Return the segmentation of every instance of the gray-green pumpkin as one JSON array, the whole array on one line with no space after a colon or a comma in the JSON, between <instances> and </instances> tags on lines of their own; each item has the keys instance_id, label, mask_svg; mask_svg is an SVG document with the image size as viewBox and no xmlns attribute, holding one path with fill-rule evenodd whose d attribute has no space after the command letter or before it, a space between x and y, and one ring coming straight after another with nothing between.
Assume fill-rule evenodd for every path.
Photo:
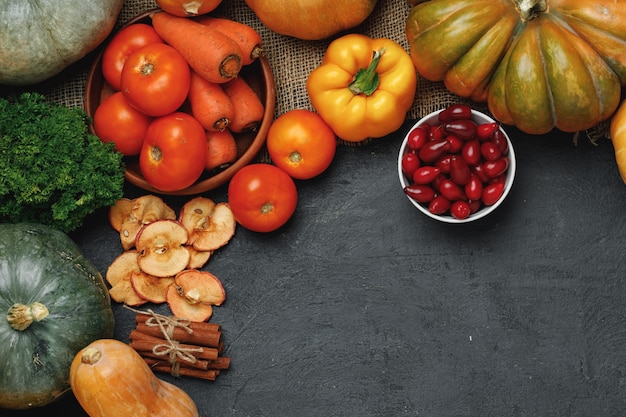
<instances>
[{"instance_id":1,"label":"gray-green pumpkin","mask_svg":"<svg viewBox=\"0 0 626 417\"><path fill-rule=\"evenodd\" d=\"M0 5L0 84L16 86L21 85L31 85L45 80L59 73L70 65L78 61L101 44L112 31L125 0L1 0Z\"/></svg>"},{"instance_id":2,"label":"gray-green pumpkin","mask_svg":"<svg viewBox=\"0 0 626 417\"><path fill-rule=\"evenodd\" d=\"M0 322L0 408L13 409L27 409L47 405L70 391L69 368L76 353L94 340L113 337L114 318L106 285L99 271L82 253L80 249L70 237L56 229L37 224L0 224Z\"/></svg>"}]
</instances>

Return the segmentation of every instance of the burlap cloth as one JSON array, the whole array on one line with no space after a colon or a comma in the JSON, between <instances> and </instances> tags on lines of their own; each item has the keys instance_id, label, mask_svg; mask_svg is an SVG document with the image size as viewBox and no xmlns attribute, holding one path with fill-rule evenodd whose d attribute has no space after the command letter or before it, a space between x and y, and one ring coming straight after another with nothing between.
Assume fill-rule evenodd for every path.
<instances>
[{"instance_id":1,"label":"burlap cloth","mask_svg":"<svg viewBox=\"0 0 626 417\"><path fill-rule=\"evenodd\" d=\"M308 74L319 65L330 40L318 41L305 41L276 34L263 25L243 0L223 0L216 13L250 25L260 33L263 40L265 53L271 64L276 86L276 100L275 115L277 116L291 109L302 108L312 109L306 90L305 85ZM375 9L367 20L353 31L365 34L375 38L389 38L399 43L408 51L409 49L405 34L405 22L411 8L406 0L379 0ZM71 107L82 106L88 67L88 62L82 63L37 87L49 100ZM408 119L418 119L429 113L456 102L469 102L454 95L447 91L442 83L437 83L418 77L417 92L414 103L407 115ZM126 0L117 22L116 29L132 18L157 6L153 0ZM606 135L607 124L603 123L586 132L589 138L598 138ZM483 104L471 103L474 108L489 113Z\"/></svg>"}]
</instances>

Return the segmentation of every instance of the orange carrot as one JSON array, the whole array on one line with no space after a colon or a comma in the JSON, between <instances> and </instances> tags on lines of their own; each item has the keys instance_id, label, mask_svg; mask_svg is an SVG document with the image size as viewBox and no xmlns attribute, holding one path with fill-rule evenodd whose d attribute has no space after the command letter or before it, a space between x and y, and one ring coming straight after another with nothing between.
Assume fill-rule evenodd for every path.
<instances>
[{"instance_id":1,"label":"orange carrot","mask_svg":"<svg viewBox=\"0 0 626 417\"><path fill-rule=\"evenodd\" d=\"M206 131L207 143L207 152L205 169L209 171L218 168L224 168L234 162L237 158L237 144L232 132L227 129L222 131Z\"/></svg>"},{"instance_id":2,"label":"orange carrot","mask_svg":"<svg viewBox=\"0 0 626 417\"><path fill-rule=\"evenodd\" d=\"M194 71L191 71L191 79L188 98L191 113L207 131L222 131L228 127L234 115L234 106L230 99L223 89L221 84L208 81L203 78Z\"/></svg>"},{"instance_id":3,"label":"orange carrot","mask_svg":"<svg viewBox=\"0 0 626 417\"><path fill-rule=\"evenodd\" d=\"M264 53L262 46L262 39L260 35L254 28L247 24L236 21L230 19L215 17L208 15L203 15L195 19L200 23L216 30L228 36L238 43L243 53L243 58L242 65L247 65L252 63Z\"/></svg>"},{"instance_id":4,"label":"orange carrot","mask_svg":"<svg viewBox=\"0 0 626 417\"><path fill-rule=\"evenodd\" d=\"M218 83L226 82L237 77L241 68L243 60L243 53L235 41L222 33L188 18L175 16L163 11L151 14L152 24L157 33L167 43L179 52L186 60L190 67L206 80Z\"/></svg>"},{"instance_id":5,"label":"orange carrot","mask_svg":"<svg viewBox=\"0 0 626 417\"><path fill-rule=\"evenodd\" d=\"M244 78L239 77L223 84L223 88L233 104L235 110L229 126L230 130L235 133L247 131L253 131L257 130L264 116L264 106L258 96Z\"/></svg>"}]
</instances>

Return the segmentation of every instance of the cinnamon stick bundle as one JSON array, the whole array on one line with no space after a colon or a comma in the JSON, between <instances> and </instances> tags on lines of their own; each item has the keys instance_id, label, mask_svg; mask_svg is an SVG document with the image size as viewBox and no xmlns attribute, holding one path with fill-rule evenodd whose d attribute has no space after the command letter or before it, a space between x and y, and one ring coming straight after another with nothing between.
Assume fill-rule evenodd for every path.
<instances>
[{"instance_id":1,"label":"cinnamon stick bundle","mask_svg":"<svg viewBox=\"0 0 626 417\"><path fill-rule=\"evenodd\" d=\"M219 375L221 370L229 369L230 363L230 357L220 356L225 345L222 340L221 325L212 323L178 320L155 314L151 312L145 314L140 312L136 313L136 327L129 335L130 345L138 352L154 372L167 372L177 376L186 376L209 380L213 380Z\"/></svg>"}]
</instances>

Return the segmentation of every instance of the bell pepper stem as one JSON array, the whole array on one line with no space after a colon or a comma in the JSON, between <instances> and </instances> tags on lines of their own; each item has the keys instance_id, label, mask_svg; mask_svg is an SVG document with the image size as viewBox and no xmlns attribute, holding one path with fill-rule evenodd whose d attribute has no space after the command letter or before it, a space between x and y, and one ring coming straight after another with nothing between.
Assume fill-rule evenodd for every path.
<instances>
[{"instance_id":1,"label":"bell pepper stem","mask_svg":"<svg viewBox=\"0 0 626 417\"><path fill-rule=\"evenodd\" d=\"M353 80L348 86L349 90L355 95L364 94L367 96L371 96L375 92L379 85L379 75L377 71L377 67L380 60L385 51L385 47L378 51L373 51L372 60L367 68L360 68L354 76Z\"/></svg>"}]
</instances>

